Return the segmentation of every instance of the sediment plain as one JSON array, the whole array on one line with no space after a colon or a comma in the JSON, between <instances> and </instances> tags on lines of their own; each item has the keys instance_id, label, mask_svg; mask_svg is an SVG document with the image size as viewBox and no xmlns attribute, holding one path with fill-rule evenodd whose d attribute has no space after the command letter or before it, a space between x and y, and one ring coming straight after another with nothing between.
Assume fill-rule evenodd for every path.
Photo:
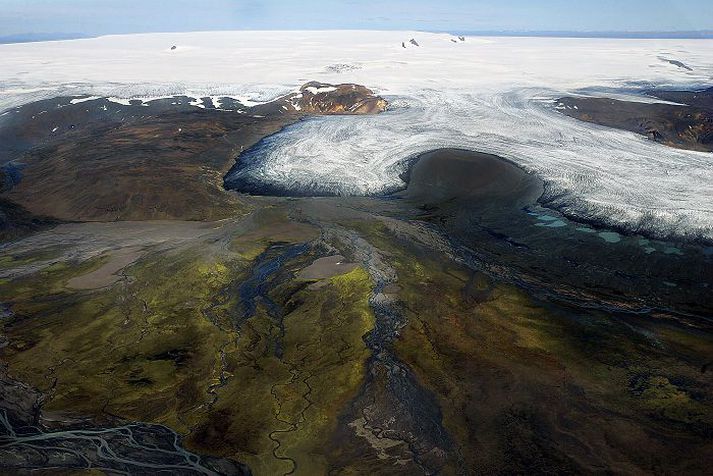
<instances>
[{"instance_id":1,"label":"sediment plain","mask_svg":"<svg viewBox=\"0 0 713 476\"><path fill-rule=\"evenodd\" d=\"M308 83L301 92L254 108L220 101L226 110L182 106L180 97L127 106L98 97L90 110L72 98L53 99L49 122L67 124L60 135L17 142L3 151L23 167L4 170L3 210L7 219L0 251L0 295L2 380L0 458L4 470L18 473L42 470L75 472L205 474L383 474L706 473L713 444L713 301L713 253L706 243L665 241L610 229L596 222L575 222L546 206L542 180L498 156L460 149L440 149L408 158L405 189L370 197L275 196L270 190L226 190L224 178L245 152L266 136L313 114L381 112L387 104L367 88ZM5 137L19 137L25 121L50 102L14 114Z\"/></svg>"}]
</instances>

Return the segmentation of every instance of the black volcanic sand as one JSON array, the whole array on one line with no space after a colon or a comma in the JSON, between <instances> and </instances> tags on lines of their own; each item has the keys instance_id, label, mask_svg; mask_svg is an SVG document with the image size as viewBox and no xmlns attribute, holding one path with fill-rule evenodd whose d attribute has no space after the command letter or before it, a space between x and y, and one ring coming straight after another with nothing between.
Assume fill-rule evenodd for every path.
<instances>
[{"instance_id":1,"label":"black volcanic sand","mask_svg":"<svg viewBox=\"0 0 713 476\"><path fill-rule=\"evenodd\" d=\"M584 121L635 132L646 136L650 139L670 146L697 151L713 152L713 88L696 91L648 90L642 94L679 104L648 103L589 97L566 97L558 99L559 111L571 117Z\"/></svg>"},{"instance_id":2,"label":"black volcanic sand","mask_svg":"<svg viewBox=\"0 0 713 476\"><path fill-rule=\"evenodd\" d=\"M709 317L713 315L713 299L709 296L713 285L713 257L710 247L656 241L637 236L628 236L590 225L572 222L556 212L540 206L537 202L543 191L543 181L510 162L493 155L454 149L441 149L423 154L413 162L410 173L405 176L409 181L407 188L396 195L419 210L417 219L442 230L465 255L487 262L494 272L505 275L525 286L587 301L591 306L614 307L638 311L651 308Z\"/></svg>"}]
</instances>

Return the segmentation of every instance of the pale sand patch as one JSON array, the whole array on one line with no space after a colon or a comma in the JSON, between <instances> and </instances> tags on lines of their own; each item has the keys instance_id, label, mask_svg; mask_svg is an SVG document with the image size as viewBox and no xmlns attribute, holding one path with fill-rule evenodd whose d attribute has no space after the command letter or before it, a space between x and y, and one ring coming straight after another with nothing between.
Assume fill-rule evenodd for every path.
<instances>
[{"instance_id":1,"label":"pale sand patch","mask_svg":"<svg viewBox=\"0 0 713 476\"><path fill-rule=\"evenodd\" d=\"M387 450L403 445L407 445L405 441L393 439L384 436L383 430L375 430L368 426L365 418L361 417L348 424L354 429L357 435L367 440L370 445L377 453L377 457L381 460L393 458ZM398 458L395 463L401 465L408 463L410 460Z\"/></svg>"},{"instance_id":2,"label":"pale sand patch","mask_svg":"<svg viewBox=\"0 0 713 476\"><path fill-rule=\"evenodd\" d=\"M358 263L349 262L341 255L333 255L316 259L312 264L301 270L298 276L300 279L313 280L324 280L331 277L347 273L358 267ZM321 281L310 285L310 289L317 289L325 284L327 281Z\"/></svg>"},{"instance_id":3,"label":"pale sand patch","mask_svg":"<svg viewBox=\"0 0 713 476\"><path fill-rule=\"evenodd\" d=\"M126 267L138 259L143 253L140 248L124 248L111 252L109 260L101 267L93 271L83 275L72 278L67 282L66 287L74 289L96 289L108 286L114 283L120 278L119 271Z\"/></svg>"}]
</instances>

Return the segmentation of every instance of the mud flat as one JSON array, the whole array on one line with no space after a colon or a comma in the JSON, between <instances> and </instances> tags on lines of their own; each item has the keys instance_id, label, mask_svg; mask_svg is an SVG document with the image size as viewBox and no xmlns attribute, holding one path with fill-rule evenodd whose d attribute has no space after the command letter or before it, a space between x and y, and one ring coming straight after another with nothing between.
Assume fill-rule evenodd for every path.
<instances>
[{"instance_id":1,"label":"mud flat","mask_svg":"<svg viewBox=\"0 0 713 476\"><path fill-rule=\"evenodd\" d=\"M67 287L75 289L96 289L111 285L121 278L119 272L126 267L138 259L142 254L139 249L127 248L110 253L107 262L103 264L100 268L86 274L70 279L67 283Z\"/></svg>"}]
</instances>

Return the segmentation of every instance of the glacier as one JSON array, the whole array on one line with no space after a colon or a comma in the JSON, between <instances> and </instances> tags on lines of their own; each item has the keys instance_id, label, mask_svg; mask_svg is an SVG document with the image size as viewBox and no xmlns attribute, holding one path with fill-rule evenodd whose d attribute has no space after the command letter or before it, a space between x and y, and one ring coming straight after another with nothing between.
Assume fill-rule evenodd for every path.
<instances>
[{"instance_id":1,"label":"glacier","mask_svg":"<svg viewBox=\"0 0 713 476\"><path fill-rule=\"evenodd\" d=\"M713 154L673 149L632 133L584 123L557 113L555 98L576 93L647 101L638 92L650 87L693 88L707 86L713 74L713 40L677 40L467 37L465 42L452 43L450 34L370 31L269 32L217 32L126 35L33 44L0 45L4 65L0 73L0 110L6 112L23 103L52 96L85 94L130 99L171 95L248 97L259 103L294 90L310 79L328 83L353 82L368 86L391 101L390 110L376 116L334 116L309 118L267 138L241 156L241 164L230 178L287 194L342 195L380 194L404 187L400 175L408 159L436 147L457 147L498 154L542 178L546 186L543 202L573 218L660 237L713 241ZM416 38L420 46L403 49L400 42ZM676 67L669 59L685 63L691 70Z\"/></svg>"}]
</instances>

